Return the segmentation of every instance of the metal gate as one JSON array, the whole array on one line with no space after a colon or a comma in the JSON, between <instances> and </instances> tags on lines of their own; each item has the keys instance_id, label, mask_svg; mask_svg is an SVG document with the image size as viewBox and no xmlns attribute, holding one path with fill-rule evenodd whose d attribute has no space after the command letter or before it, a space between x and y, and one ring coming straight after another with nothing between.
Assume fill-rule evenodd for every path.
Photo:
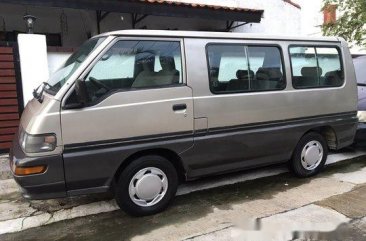
<instances>
[{"instance_id":1,"label":"metal gate","mask_svg":"<svg viewBox=\"0 0 366 241\"><path fill-rule=\"evenodd\" d=\"M11 43L7 42L3 43L0 42L0 153L8 152L14 135L17 129L21 112L23 109L22 89L20 73L18 49L16 43Z\"/></svg>"}]
</instances>

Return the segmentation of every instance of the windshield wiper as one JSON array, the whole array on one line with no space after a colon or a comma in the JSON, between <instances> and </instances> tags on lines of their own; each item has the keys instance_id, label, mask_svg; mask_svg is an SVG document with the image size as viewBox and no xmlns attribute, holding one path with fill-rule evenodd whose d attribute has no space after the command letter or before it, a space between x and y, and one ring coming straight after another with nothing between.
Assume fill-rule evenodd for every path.
<instances>
[{"instance_id":1,"label":"windshield wiper","mask_svg":"<svg viewBox=\"0 0 366 241\"><path fill-rule=\"evenodd\" d=\"M42 97L45 87L47 86L51 88L52 88L52 86L46 82L42 82L37 88L33 90L33 94L34 98L38 100L41 104L43 102L43 98ZM39 92L38 90L41 88L41 89Z\"/></svg>"}]
</instances>

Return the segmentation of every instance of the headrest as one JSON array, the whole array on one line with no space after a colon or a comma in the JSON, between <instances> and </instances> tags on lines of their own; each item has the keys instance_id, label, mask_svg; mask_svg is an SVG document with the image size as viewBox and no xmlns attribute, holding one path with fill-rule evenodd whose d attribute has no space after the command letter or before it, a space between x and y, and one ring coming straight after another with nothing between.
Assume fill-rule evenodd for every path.
<instances>
[{"instance_id":1,"label":"headrest","mask_svg":"<svg viewBox=\"0 0 366 241\"><path fill-rule=\"evenodd\" d=\"M239 79L249 79L249 75L251 79L254 77L254 72L250 70L238 70L236 73L236 77Z\"/></svg>"},{"instance_id":2,"label":"headrest","mask_svg":"<svg viewBox=\"0 0 366 241\"><path fill-rule=\"evenodd\" d=\"M323 75L322 74L322 68L314 67L303 67L301 70L301 75L304 76L311 77L320 75L319 76Z\"/></svg>"},{"instance_id":3,"label":"headrest","mask_svg":"<svg viewBox=\"0 0 366 241\"><path fill-rule=\"evenodd\" d=\"M258 79L258 77L263 77L264 74L265 76L265 77L273 79L281 79L283 75L281 69L282 68L276 67L272 67L268 68L260 67L257 72L256 74Z\"/></svg>"},{"instance_id":4,"label":"headrest","mask_svg":"<svg viewBox=\"0 0 366 241\"><path fill-rule=\"evenodd\" d=\"M159 58L161 65L161 66L163 69L167 69L172 70L176 68L175 65L174 57L170 56L160 56Z\"/></svg>"}]
</instances>

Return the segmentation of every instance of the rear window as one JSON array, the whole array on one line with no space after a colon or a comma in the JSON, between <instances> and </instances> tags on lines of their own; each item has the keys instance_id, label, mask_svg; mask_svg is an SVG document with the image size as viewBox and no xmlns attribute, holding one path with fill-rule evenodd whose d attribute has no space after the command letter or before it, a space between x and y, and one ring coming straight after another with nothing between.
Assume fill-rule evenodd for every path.
<instances>
[{"instance_id":1,"label":"rear window","mask_svg":"<svg viewBox=\"0 0 366 241\"><path fill-rule=\"evenodd\" d=\"M294 88L307 88L330 87L335 87L343 85L344 77L339 50L335 47L296 46L289 49L290 53L292 73L292 80Z\"/></svg>"}]
</instances>

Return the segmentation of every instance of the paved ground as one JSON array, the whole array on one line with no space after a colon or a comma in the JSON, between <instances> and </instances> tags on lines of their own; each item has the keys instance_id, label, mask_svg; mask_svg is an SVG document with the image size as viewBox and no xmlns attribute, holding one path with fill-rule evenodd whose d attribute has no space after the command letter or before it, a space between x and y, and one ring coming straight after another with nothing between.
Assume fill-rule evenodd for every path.
<instances>
[{"instance_id":1,"label":"paved ground","mask_svg":"<svg viewBox=\"0 0 366 241\"><path fill-rule=\"evenodd\" d=\"M87 196L69 199L29 202L20 197L12 180L8 179L6 158L0 158L1 175L0 179L0 234L0 240L267 240L290 240L296 238L316 237L320 240L366 240L366 152L351 150L329 156L329 165L324 172L315 178L307 179L298 179L289 174L283 166L278 166L206 179L183 185L179 189L178 196L167 211L153 216L141 218L132 218L118 210L110 196Z\"/></svg>"}]
</instances>

